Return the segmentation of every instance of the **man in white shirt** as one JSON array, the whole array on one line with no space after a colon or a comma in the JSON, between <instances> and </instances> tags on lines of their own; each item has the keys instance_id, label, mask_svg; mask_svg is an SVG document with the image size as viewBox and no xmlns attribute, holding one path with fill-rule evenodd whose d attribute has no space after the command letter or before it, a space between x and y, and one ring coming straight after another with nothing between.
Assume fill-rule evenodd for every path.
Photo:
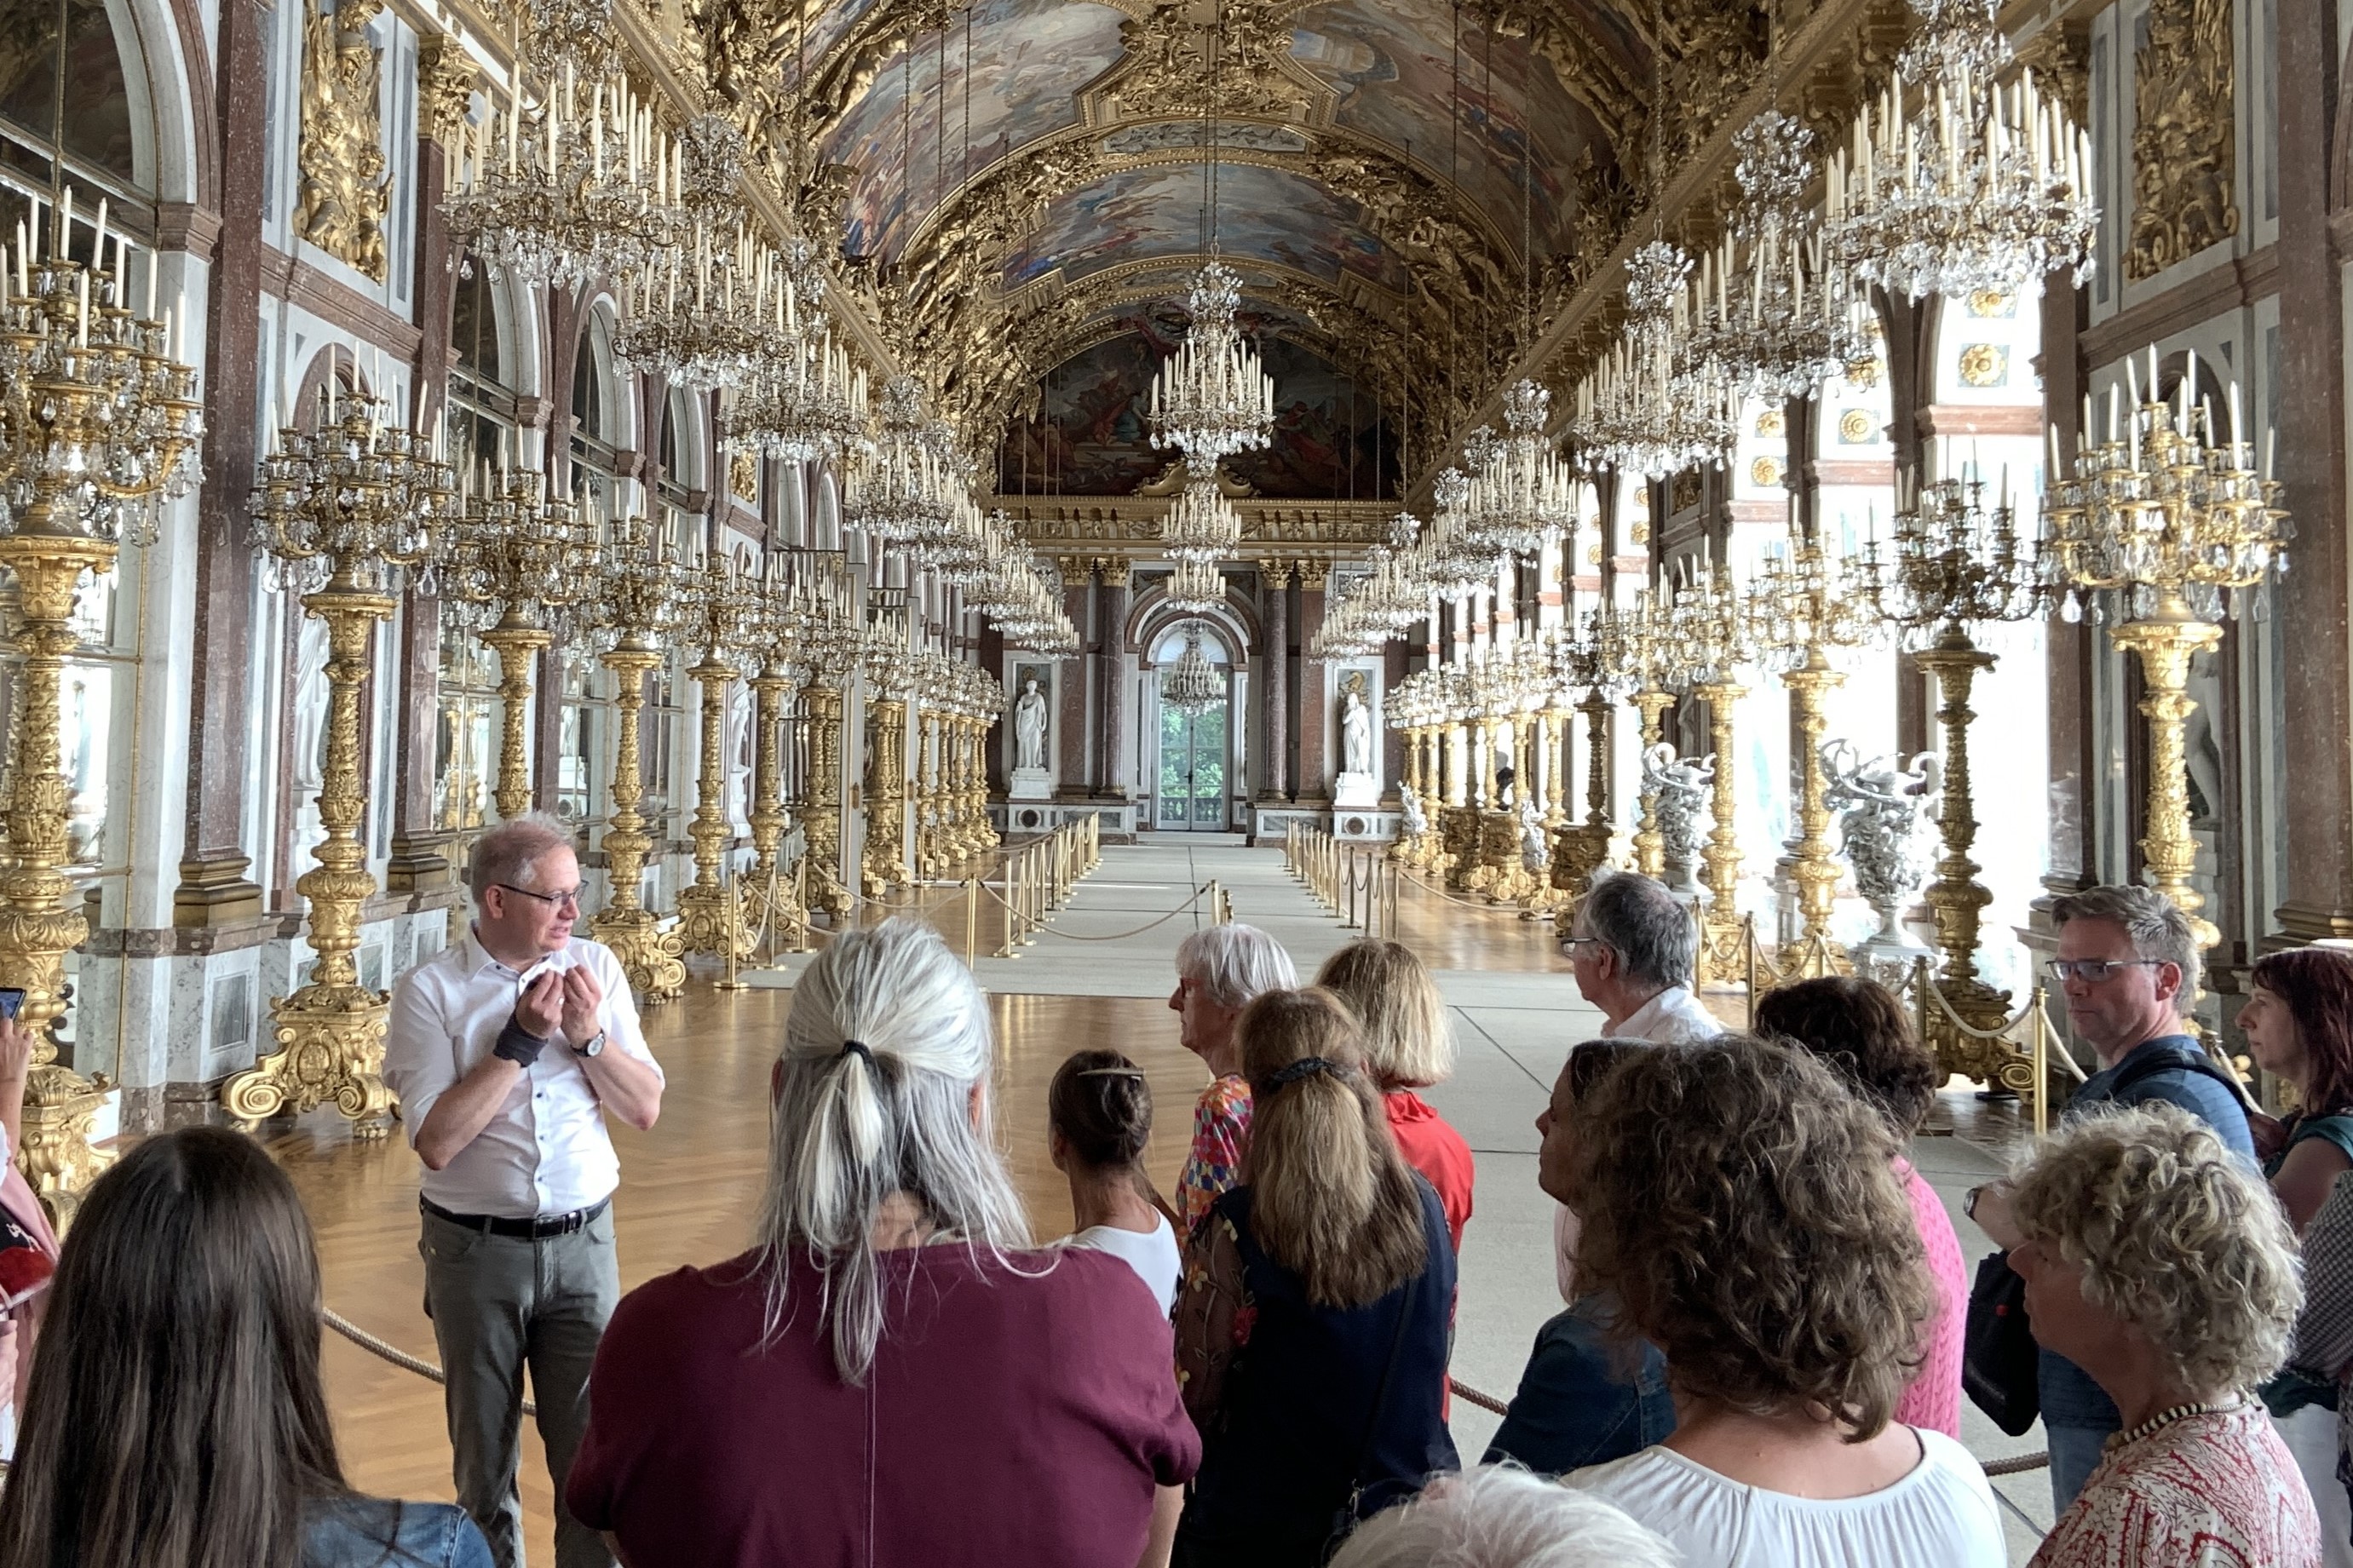
<instances>
[{"instance_id":1,"label":"man in white shirt","mask_svg":"<svg viewBox=\"0 0 2353 1568\"><path fill-rule=\"evenodd\" d=\"M607 1111L642 1131L657 1119L665 1078L646 1047L627 979L608 948L571 934L579 915L579 868L567 827L537 814L496 826L476 841L468 873L478 916L465 938L402 974L392 994L384 1077L400 1099L408 1137L426 1166L421 1198L427 1303L448 1377L445 1397L458 1498L488 1537L498 1568L521 1568L520 1408L526 1364L555 1493L557 1568L612 1568L603 1538L575 1521L564 1505L565 1477L587 1420L587 1382L596 1345L619 1294L610 1206L619 1165L603 1120Z\"/></svg>"},{"instance_id":2,"label":"man in white shirt","mask_svg":"<svg viewBox=\"0 0 2353 1568\"><path fill-rule=\"evenodd\" d=\"M1694 990L1698 931L1690 912L1661 882L1638 873L1622 871L1601 876L1576 906L1570 935L1562 942L1582 997L1605 1014L1599 1037L1678 1044L1714 1038L1725 1026L1698 1001ZM1563 1300L1577 1303L1572 1259L1577 1235L1576 1215L1563 1205L1556 1213L1556 1277Z\"/></svg>"}]
</instances>

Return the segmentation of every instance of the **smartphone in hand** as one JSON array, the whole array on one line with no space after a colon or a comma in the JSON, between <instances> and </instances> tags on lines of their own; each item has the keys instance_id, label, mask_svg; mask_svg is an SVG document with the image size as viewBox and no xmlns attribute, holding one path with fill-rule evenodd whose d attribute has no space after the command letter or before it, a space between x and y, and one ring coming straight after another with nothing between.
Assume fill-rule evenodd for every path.
<instances>
[{"instance_id":1,"label":"smartphone in hand","mask_svg":"<svg viewBox=\"0 0 2353 1568\"><path fill-rule=\"evenodd\" d=\"M0 1018L13 1020L17 1017L26 994L24 988L0 988Z\"/></svg>"}]
</instances>

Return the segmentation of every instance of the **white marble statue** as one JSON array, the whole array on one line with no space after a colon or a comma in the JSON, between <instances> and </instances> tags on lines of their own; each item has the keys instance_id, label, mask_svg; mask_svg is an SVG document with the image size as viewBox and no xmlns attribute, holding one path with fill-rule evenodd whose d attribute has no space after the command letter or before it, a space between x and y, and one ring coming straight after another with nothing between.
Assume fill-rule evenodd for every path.
<instances>
[{"instance_id":1,"label":"white marble statue","mask_svg":"<svg viewBox=\"0 0 2353 1568\"><path fill-rule=\"evenodd\" d=\"M1521 835L1521 853L1523 867L1529 872L1542 874L1549 868L1549 847L1541 812L1532 797L1523 801L1518 813Z\"/></svg>"},{"instance_id":2,"label":"white marble statue","mask_svg":"<svg viewBox=\"0 0 2353 1568\"><path fill-rule=\"evenodd\" d=\"M1419 797L1411 788L1400 791L1399 802L1405 837L1409 839L1419 839L1429 831L1428 816Z\"/></svg>"},{"instance_id":3,"label":"white marble statue","mask_svg":"<svg viewBox=\"0 0 2353 1568\"><path fill-rule=\"evenodd\" d=\"M1015 726L1017 743L1017 770L1043 773L1046 767L1046 743L1049 718L1047 700L1040 691L1035 676L1025 679L1023 692L1015 704Z\"/></svg>"},{"instance_id":4,"label":"white marble statue","mask_svg":"<svg viewBox=\"0 0 2353 1568\"><path fill-rule=\"evenodd\" d=\"M1857 889L1880 917L1880 930L1862 945L1865 950L1908 952L1919 949L1901 925L1902 909L1927 876L1930 855L1920 826L1933 814L1941 792L1941 759L1934 752L1918 753L1907 768L1899 753L1863 760L1851 742L1833 740L1824 743L1819 753L1826 782L1825 805L1841 813L1842 849L1854 873Z\"/></svg>"},{"instance_id":5,"label":"white marble statue","mask_svg":"<svg viewBox=\"0 0 2353 1568\"><path fill-rule=\"evenodd\" d=\"M1694 874L1700 852L1702 814L1713 784L1715 754L1700 760L1681 759L1672 744L1662 742L1650 748L1643 756L1643 789L1653 800L1654 821L1662 839L1666 886L1674 893L1696 896L1699 891Z\"/></svg>"},{"instance_id":6,"label":"white marble statue","mask_svg":"<svg viewBox=\"0 0 2353 1568\"><path fill-rule=\"evenodd\" d=\"M1373 772L1371 712L1360 693L1353 689L1344 693L1341 723L1343 744L1344 772L1369 776Z\"/></svg>"}]
</instances>

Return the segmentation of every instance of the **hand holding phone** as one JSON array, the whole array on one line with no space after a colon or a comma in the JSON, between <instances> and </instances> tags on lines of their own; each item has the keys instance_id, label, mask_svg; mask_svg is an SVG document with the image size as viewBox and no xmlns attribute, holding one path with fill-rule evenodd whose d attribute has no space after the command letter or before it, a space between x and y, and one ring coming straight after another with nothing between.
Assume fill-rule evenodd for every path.
<instances>
[{"instance_id":1,"label":"hand holding phone","mask_svg":"<svg viewBox=\"0 0 2353 1568\"><path fill-rule=\"evenodd\" d=\"M26 994L24 988L6 987L0 989L0 1019L12 1020L17 1018Z\"/></svg>"}]
</instances>

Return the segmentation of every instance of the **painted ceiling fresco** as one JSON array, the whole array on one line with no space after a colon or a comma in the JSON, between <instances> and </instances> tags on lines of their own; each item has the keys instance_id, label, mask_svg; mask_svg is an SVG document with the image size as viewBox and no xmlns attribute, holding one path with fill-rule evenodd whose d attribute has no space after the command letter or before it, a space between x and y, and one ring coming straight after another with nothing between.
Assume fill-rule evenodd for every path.
<instances>
[{"instance_id":1,"label":"painted ceiling fresco","mask_svg":"<svg viewBox=\"0 0 2353 1568\"><path fill-rule=\"evenodd\" d=\"M1564 184L1576 157L1600 134L1586 110L1564 89L1549 64L1521 48L1497 48L1491 35L1465 26L1458 41L1453 30L1458 14L1441 0L1345 0L1303 11L1294 25L1293 56L1340 94L1336 122L1371 136L1462 185L1516 250L1521 235L1523 157L1526 154L1530 211L1539 252L1556 248L1574 221L1574 205L1564 200ZM1540 127L1531 143L1527 126Z\"/></svg>"},{"instance_id":2,"label":"painted ceiling fresco","mask_svg":"<svg viewBox=\"0 0 2353 1568\"><path fill-rule=\"evenodd\" d=\"M1131 330L1079 353L1045 378L1036 417L1013 421L999 454L999 487L1010 495L1125 495L1163 474L1173 454L1151 447L1145 420L1152 380L1183 332L1182 316L1162 309L1133 311L1123 319ZM1276 384L1277 416L1271 447L1229 460L1225 471L1261 495L1277 499L1364 499L1395 495L1398 468L1395 433L1372 394L1309 349L1279 338L1261 338L1261 354Z\"/></svg>"},{"instance_id":3,"label":"painted ceiling fresco","mask_svg":"<svg viewBox=\"0 0 2353 1568\"><path fill-rule=\"evenodd\" d=\"M1106 267L1167 254L1191 254L1201 250L1202 175L1196 166L1146 168L1112 175L1056 201L1035 230L1006 258L1001 281L1009 291L1060 268L1067 281L1074 282ZM1408 286L1403 265L1363 226L1360 208L1314 180L1285 170L1229 164L1218 174L1219 242L1228 256L1288 267L1331 284L1346 273L1399 293Z\"/></svg>"},{"instance_id":4,"label":"painted ceiling fresco","mask_svg":"<svg viewBox=\"0 0 2353 1568\"><path fill-rule=\"evenodd\" d=\"M882 62L869 88L823 142L822 159L858 170L847 213L847 253L897 255L908 237L908 214L927 215L971 173L976 174L1020 147L1078 121L1077 94L1121 57L1121 13L1107 5L1056 0L985 0L971 12L969 69L962 27L929 35Z\"/></svg>"}]
</instances>

